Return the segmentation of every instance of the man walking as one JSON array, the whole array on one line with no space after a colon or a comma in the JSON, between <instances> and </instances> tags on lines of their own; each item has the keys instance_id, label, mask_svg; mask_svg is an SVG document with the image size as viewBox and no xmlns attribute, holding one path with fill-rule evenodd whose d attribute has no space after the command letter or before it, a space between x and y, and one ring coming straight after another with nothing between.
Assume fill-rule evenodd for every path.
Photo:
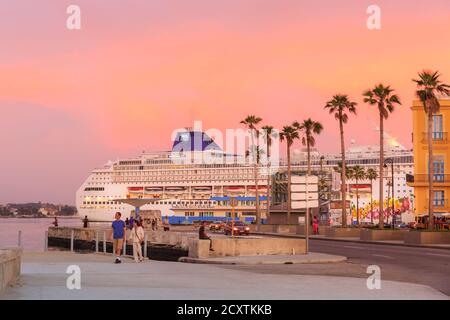
<instances>
[{"instance_id":1,"label":"man walking","mask_svg":"<svg viewBox=\"0 0 450 320\"><path fill-rule=\"evenodd\" d=\"M115 263L117 264L121 263L121 258L120 258L123 245L123 243L125 240L126 227L125 223L121 219L121 213L117 211L115 215L115 219L112 223L113 239L113 247L115 248L115 252L116 256Z\"/></svg>"}]
</instances>

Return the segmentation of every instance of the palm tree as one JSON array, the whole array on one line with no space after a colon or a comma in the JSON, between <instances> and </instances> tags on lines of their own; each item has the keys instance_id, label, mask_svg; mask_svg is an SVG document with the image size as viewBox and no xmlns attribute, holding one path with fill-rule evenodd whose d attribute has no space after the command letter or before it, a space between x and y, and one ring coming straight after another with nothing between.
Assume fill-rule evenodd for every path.
<instances>
[{"instance_id":1,"label":"palm tree","mask_svg":"<svg viewBox=\"0 0 450 320\"><path fill-rule=\"evenodd\" d=\"M304 135L302 138L302 145L307 147L307 175L310 176L311 174L311 168L310 151L311 147L315 147L315 141L314 134L320 134L323 129L321 122L313 121L310 117L301 123L294 122L293 126L304 133ZM312 218L309 212L309 208L307 205L307 212L305 213L309 218L310 223L312 223Z\"/></svg>"},{"instance_id":2,"label":"palm tree","mask_svg":"<svg viewBox=\"0 0 450 320\"><path fill-rule=\"evenodd\" d=\"M327 102L324 108L329 110L329 114L334 114L335 119L339 121L340 134L341 146L341 158L342 156L341 165L341 183L342 205L342 226L345 227L347 226L346 215L346 184L345 186L346 178L345 155L344 132L343 126L348 120L348 116L347 112L350 113L356 114L356 107L357 103L350 101L347 95L338 94L333 96L333 99Z\"/></svg>"},{"instance_id":3,"label":"palm tree","mask_svg":"<svg viewBox=\"0 0 450 320\"><path fill-rule=\"evenodd\" d=\"M374 88L370 90L366 90L363 94L364 98L364 102L378 107L380 122L380 147L379 170L380 179L379 184L379 197L380 201L379 210L379 228L384 229L383 195L383 180L384 172L383 174L384 158L384 119L387 119L394 110L395 105L401 105L399 97L395 94L393 89L389 86L385 86L382 84L377 84Z\"/></svg>"},{"instance_id":4,"label":"palm tree","mask_svg":"<svg viewBox=\"0 0 450 320\"><path fill-rule=\"evenodd\" d=\"M375 169L371 168L370 167L367 171L366 176L370 181L371 187L371 195L370 193L371 201L371 222L373 225L373 180L377 179L378 177L377 171Z\"/></svg>"},{"instance_id":5,"label":"palm tree","mask_svg":"<svg viewBox=\"0 0 450 320\"><path fill-rule=\"evenodd\" d=\"M259 201L258 178L258 150L255 146L255 134L256 136L257 140L259 136L259 132L256 127L262 120L261 118L254 115L250 115L240 122L240 123L245 125L248 129L250 131L252 148L253 150L252 154L253 154L254 169L255 189L255 199L256 223L257 225L261 224L261 217L259 209Z\"/></svg>"},{"instance_id":6,"label":"palm tree","mask_svg":"<svg viewBox=\"0 0 450 320\"><path fill-rule=\"evenodd\" d=\"M292 125L290 126L284 126L280 134L280 140L282 141L286 140L287 144L287 176L288 180L287 197L287 223L289 224L290 220L291 208L291 163L290 150L293 143L295 139L299 139L299 134L297 128Z\"/></svg>"},{"instance_id":7,"label":"palm tree","mask_svg":"<svg viewBox=\"0 0 450 320\"><path fill-rule=\"evenodd\" d=\"M270 172L271 166L270 155L271 157L270 150L272 143L272 139L277 138L278 136L274 129L274 127L269 125L267 125L262 127L264 134L266 146L267 160L268 158L267 169L268 169L267 176L266 202L266 218L268 219L270 215L270 196L271 176Z\"/></svg>"},{"instance_id":8,"label":"palm tree","mask_svg":"<svg viewBox=\"0 0 450 320\"><path fill-rule=\"evenodd\" d=\"M433 114L439 112L440 108L440 104L437 95L441 94L446 95L450 95L450 85L445 84L439 79L441 75L437 71L433 72L429 71L424 71L419 74L419 79L413 80L417 85L418 89L416 92L417 97L422 101L425 111L428 117L428 130L427 134L428 152L428 169L429 193L428 197L429 219L429 229L434 231L434 215L433 200L434 196L433 183L434 176L433 159L432 137L433 123Z\"/></svg>"},{"instance_id":9,"label":"palm tree","mask_svg":"<svg viewBox=\"0 0 450 320\"><path fill-rule=\"evenodd\" d=\"M356 208L357 224L359 227L360 222L359 217L359 193L358 182L361 180L366 178L366 173L363 167L356 165L357 166L353 166L352 170L353 178L355 179L356 187Z\"/></svg>"},{"instance_id":10,"label":"palm tree","mask_svg":"<svg viewBox=\"0 0 450 320\"><path fill-rule=\"evenodd\" d=\"M323 129L322 123L314 121L310 118L303 121L302 123L294 122L293 126L301 131L306 135L302 139L302 145L307 147L307 169L308 175L312 175L311 174L310 148L315 146L315 141L314 134L320 134Z\"/></svg>"}]
</instances>

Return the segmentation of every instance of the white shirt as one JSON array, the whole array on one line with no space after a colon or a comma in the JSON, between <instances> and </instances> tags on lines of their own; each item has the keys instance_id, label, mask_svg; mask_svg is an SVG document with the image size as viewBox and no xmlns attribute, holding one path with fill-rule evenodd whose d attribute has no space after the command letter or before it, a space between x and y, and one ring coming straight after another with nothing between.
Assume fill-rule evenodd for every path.
<instances>
[{"instance_id":1,"label":"white shirt","mask_svg":"<svg viewBox=\"0 0 450 320\"><path fill-rule=\"evenodd\" d=\"M129 239L132 240L133 243L139 243L143 241L144 241L144 229L140 226L139 226L136 228L133 227L130 232L130 236Z\"/></svg>"}]
</instances>

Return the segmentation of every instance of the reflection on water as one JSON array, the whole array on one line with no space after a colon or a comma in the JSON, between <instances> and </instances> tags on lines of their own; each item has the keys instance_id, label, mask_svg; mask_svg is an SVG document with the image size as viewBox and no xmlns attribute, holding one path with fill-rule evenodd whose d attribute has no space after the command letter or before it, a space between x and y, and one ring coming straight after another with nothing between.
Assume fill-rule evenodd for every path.
<instances>
[{"instance_id":1,"label":"reflection on water","mask_svg":"<svg viewBox=\"0 0 450 320\"><path fill-rule=\"evenodd\" d=\"M0 247L18 246L18 234L19 230L22 231L22 246L25 251L44 251L45 240L44 236L49 226L52 226L53 218L0 218ZM81 219L77 217L75 218L69 217L71 218L58 218L58 222L59 226L77 226L82 227L82 223ZM97 223L90 223L90 227L95 227ZM99 223L98 225L105 226L105 223Z\"/></svg>"}]
</instances>

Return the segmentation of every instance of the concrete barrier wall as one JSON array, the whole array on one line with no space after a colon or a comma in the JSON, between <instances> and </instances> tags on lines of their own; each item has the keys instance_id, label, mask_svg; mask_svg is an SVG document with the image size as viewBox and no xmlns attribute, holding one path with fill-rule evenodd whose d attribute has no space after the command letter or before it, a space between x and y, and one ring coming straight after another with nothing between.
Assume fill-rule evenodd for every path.
<instances>
[{"instance_id":1,"label":"concrete barrier wall","mask_svg":"<svg viewBox=\"0 0 450 320\"><path fill-rule=\"evenodd\" d=\"M86 228L61 227L60 227L48 227L48 237L61 238L66 239L70 239L72 231L74 231L74 239L79 240L92 241L96 239L96 233L99 232L99 240L103 240L103 236L105 231L106 239L108 240L112 237L112 232L111 228L102 229Z\"/></svg>"},{"instance_id":2,"label":"concrete barrier wall","mask_svg":"<svg viewBox=\"0 0 450 320\"><path fill-rule=\"evenodd\" d=\"M325 236L328 237L360 237L360 228L326 228L325 231Z\"/></svg>"},{"instance_id":3,"label":"concrete barrier wall","mask_svg":"<svg viewBox=\"0 0 450 320\"><path fill-rule=\"evenodd\" d=\"M0 249L0 292L4 291L8 287L16 283L20 277L22 249L18 248L6 248L4 249Z\"/></svg>"},{"instance_id":4,"label":"concrete barrier wall","mask_svg":"<svg viewBox=\"0 0 450 320\"><path fill-rule=\"evenodd\" d=\"M189 256L196 258L203 258L225 256L242 256L265 255L298 254L305 254L306 252L305 239L269 238L245 239L239 238L235 239L225 238L212 239L212 244L214 251L209 251L209 240L205 240L189 239Z\"/></svg>"},{"instance_id":5,"label":"concrete barrier wall","mask_svg":"<svg viewBox=\"0 0 450 320\"><path fill-rule=\"evenodd\" d=\"M95 241L97 232L98 232L99 242L103 241L104 234L108 243L112 238L112 231L110 228L104 229L79 228L67 227L49 227L48 232L48 237L51 238L71 239L72 229L74 232L74 240ZM178 246L187 249L188 247L188 239L193 238L198 238L198 233L170 232L146 230L147 238L150 243L164 244ZM128 230L127 232L126 239L128 239Z\"/></svg>"},{"instance_id":6,"label":"concrete barrier wall","mask_svg":"<svg viewBox=\"0 0 450 320\"><path fill-rule=\"evenodd\" d=\"M409 231L405 230L385 230L365 229L361 229L360 235L360 239L366 241L372 241L393 240L404 240L405 233Z\"/></svg>"},{"instance_id":7,"label":"concrete barrier wall","mask_svg":"<svg viewBox=\"0 0 450 320\"><path fill-rule=\"evenodd\" d=\"M417 231L409 231L404 234L404 240L405 244L450 244L450 232L431 232L423 231L425 232Z\"/></svg>"},{"instance_id":8,"label":"concrete barrier wall","mask_svg":"<svg viewBox=\"0 0 450 320\"><path fill-rule=\"evenodd\" d=\"M281 233L296 233L297 227L297 225L276 224L264 224L259 226L253 225L249 225L250 228L250 232L254 232Z\"/></svg>"}]
</instances>

